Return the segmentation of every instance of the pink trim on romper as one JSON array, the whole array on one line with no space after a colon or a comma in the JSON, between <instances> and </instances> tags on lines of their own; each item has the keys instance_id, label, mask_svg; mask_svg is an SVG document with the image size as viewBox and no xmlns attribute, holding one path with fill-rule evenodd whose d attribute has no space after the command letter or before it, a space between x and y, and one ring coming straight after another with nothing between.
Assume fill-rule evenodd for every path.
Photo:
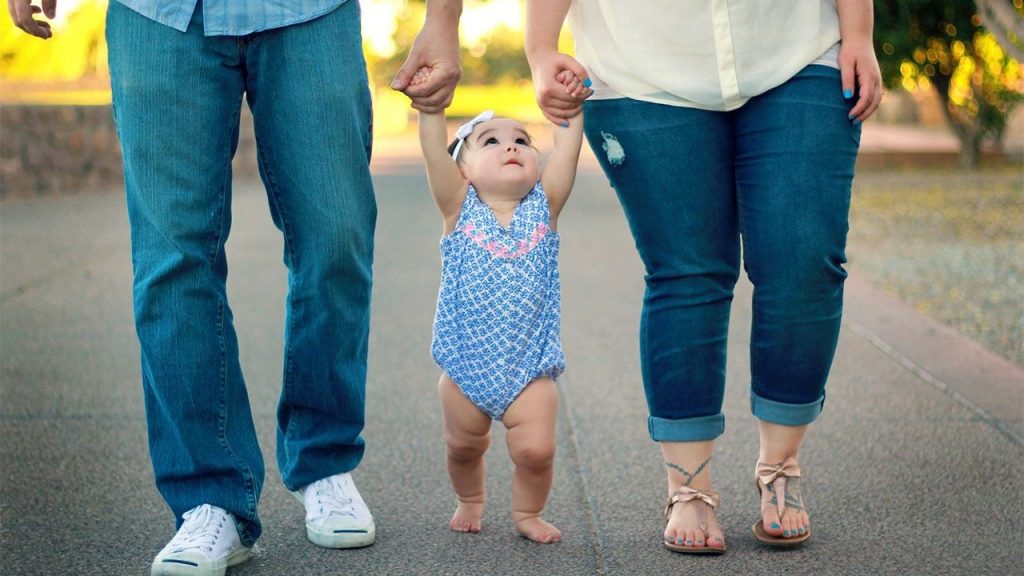
<instances>
[{"instance_id":1,"label":"pink trim on romper","mask_svg":"<svg viewBox=\"0 0 1024 576\"><path fill-rule=\"evenodd\" d=\"M531 236L529 242L520 240L518 243L518 249L514 252L509 252L507 247L493 240L487 241L486 235L482 232L477 232L475 224L470 222L461 227L461 231L479 246L491 253L494 257L511 259L520 257L526 254L535 248L545 236L549 230L548 226L543 223L539 223Z\"/></svg>"}]
</instances>

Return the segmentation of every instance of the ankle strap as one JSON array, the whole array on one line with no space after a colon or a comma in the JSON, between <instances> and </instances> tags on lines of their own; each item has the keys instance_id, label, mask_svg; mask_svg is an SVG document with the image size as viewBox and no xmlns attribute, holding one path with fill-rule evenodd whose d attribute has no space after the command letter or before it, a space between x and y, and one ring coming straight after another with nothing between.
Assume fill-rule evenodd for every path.
<instances>
[{"instance_id":1,"label":"ankle strap","mask_svg":"<svg viewBox=\"0 0 1024 576\"><path fill-rule=\"evenodd\" d=\"M665 515L668 516L673 506L678 503L683 503L698 500L702 501L708 505L713 509L717 508L719 504L719 494L713 490L701 491L688 486L681 486L674 495L670 497L666 506Z\"/></svg>"}]
</instances>

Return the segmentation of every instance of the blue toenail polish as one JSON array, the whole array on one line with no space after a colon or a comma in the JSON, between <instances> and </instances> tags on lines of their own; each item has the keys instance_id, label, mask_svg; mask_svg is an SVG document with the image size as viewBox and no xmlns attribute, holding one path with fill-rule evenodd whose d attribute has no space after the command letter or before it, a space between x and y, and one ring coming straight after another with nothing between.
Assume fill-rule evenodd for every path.
<instances>
[{"instance_id":1,"label":"blue toenail polish","mask_svg":"<svg viewBox=\"0 0 1024 576\"><path fill-rule=\"evenodd\" d=\"M684 544L684 541L681 539L676 539L676 544Z\"/></svg>"},{"instance_id":2,"label":"blue toenail polish","mask_svg":"<svg viewBox=\"0 0 1024 576\"><path fill-rule=\"evenodd\" d=\"M592 82L590 78L586 78L583 82L584 87L586 87L588 88L592 86Z\"/></svg>"},{"instance_id":3,"label":"blue toenail polish","mask_svg":"<svg viewBox=\"0 0 1024 576\"><path fill-rule=\"evenodd\" d=\"M787 537L790 536L790 532L789 530L785 530L783 533L783 536Z\"/></svg>"},{"instance_id":4,"label":"blue toenail polish","mask_svg":"<svg viewBox=\"0 0 1024 576\"><path fill-rule=\"evenodd\" d=\"M847 99L852 98L853 94L852 90L850 89L844 89L843 93L845 98Z\"/></svg>"},{"instance_id":5,"label":"blue toenail polish","mask_svg":"<svg viewBox=\"0 0 1024 576\"><path fill-rule=\"evenodd\" d=\"M770 528L777 529L781 528L781 526L777 523L772 523Z\"/></svg>"}]
</instances>

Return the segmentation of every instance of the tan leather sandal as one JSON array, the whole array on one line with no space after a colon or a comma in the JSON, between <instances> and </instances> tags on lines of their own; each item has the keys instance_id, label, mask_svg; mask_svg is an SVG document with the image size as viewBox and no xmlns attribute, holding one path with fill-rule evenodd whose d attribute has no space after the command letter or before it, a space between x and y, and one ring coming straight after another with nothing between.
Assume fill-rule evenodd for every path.
<instances>
[{"instance_id":1,"label":"tan leather sandal","mask_svg":"<svg viewBox=\"0 0 1024 576\"><path fill-rule=\"evenodd\" d=\"M755 538L763 543L775 546L785 547L798 545L806 541L810 536L809 528L805 533L787 537L769 534L763 526L763 511L766 507L775 505L780 519L787 508L804 509L799 484L801 473L796 460L790 457L780 464L774 465L761 462L757 463L755 484L761 499L761 515L752 527Z\"/></svg>"},{"instance_id":2,"label":"tan leather sandal","mask_svg":"<svg viewBox=\"0 0 1024 576\"><path fill-rule=\"evenodd\" d=\"M705 546L691 546L681 545L663 539L663 544L670 550L681 553L696 554L723 554L726 550L724 544L720 547L713 547L708 545L707 530L707 508L717 509L719 502L719 497L718 493L710 490L704 491L697 490L688 486L682 486L668 500L664 513L667 526L673 506L677 504L685 505L691 504L699 506L698 515L701 529L705 534Z\"/></svg>"}]
</instances>

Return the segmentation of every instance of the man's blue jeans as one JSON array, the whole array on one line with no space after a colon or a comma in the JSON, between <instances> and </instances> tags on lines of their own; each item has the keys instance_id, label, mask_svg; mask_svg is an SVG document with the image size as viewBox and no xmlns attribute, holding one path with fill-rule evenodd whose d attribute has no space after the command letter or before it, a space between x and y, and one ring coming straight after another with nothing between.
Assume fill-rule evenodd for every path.
<instances>
[{"instance_id":1,"label":"man's blue jeans","mask_svg":"<svg viewBox=\"0 0 1024 576\"><path fill-rule=\"evenodd\" d=\"M237 341L226 296L227 265L224 248L231 222L231 160L237 144L240 109L244 93L254 116L259 165L274 222L284 235L284 262L288 269L283 386L278 407L277 459L286 488L294 490L324 477L354 469L361 460L373 242L376 207L369 170L372 113L360 31L359 4L351 0L333 12L308 22L239 37L203 37L201 10L197 10L186 34L153 22L113 1L109 5L107 28L115 119L122 145L131 234L136 325L142 353L142 372L151 456L158 488L180 523L183 512L207 502L235 514L244 544L252 544L261 532L257 509L265 471L239 362Z\"/></svg>"},{"instance_id":2,"label":"man's blue jeans","mask_svg":"<svg viewBox=\"0 0 1024 576\"><path fill-rule=\"evenodd\" d=\"M649 411L649 432L655 441L697 441L714 439L725 430L722 411L730 307L741 261L754 287L751 341L751 398L753 414L762 420L787 425L805 425L817 418L824 401L824 388L837 345L842 309L846 236L854 167L861 130L846 117L855 100L844 99L838 70L813 64L784 84L753 99L735 111L716 112L654 104L628 99L586 101L585 134L620 200L646 270L646 287L640 329L641 364Z\"/></svg>"}]
</instances>

